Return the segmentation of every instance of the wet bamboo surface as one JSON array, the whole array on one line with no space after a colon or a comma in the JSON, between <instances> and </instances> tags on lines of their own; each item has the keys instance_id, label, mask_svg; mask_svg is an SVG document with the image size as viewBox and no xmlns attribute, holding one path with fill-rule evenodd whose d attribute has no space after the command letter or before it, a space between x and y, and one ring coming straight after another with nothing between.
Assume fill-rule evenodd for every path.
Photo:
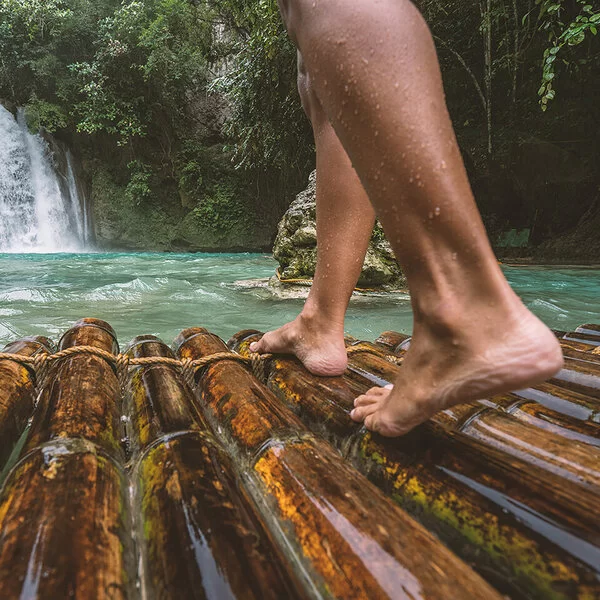
<instances>
[{"instance_id":1,"label":"wet bamboo surface","mask_svg":"<svg viewBox=\"0 0 600 600\"><path fill-rule=\"evenodd\" d=\"M32 426L19 460L5 480L0 497L0 598L129 598L136 581L131 578L133 562L131 535L128 529L129 518L119 433L120 413L118 383L112 368L104 359L87 355L77 355L60 360L53 365L33 416ZM87 320L77 323L62 339L60 348L76 345L91 345L112 351L118 350L112 331L106 323Z\"/></svg>"},{"instance_id":2,"label":"wet bamboo surface","mask_svg":"<svg viewBox=\"0 0 600 600\"><path fill-rule=\"evenodd\" d=\"M564 372L546 384L451 408L399 440L387 440L371 434L348 418L355 397L370 387L394 380L411 338L387 331L372 343L351 340L350 368L342 378L313 377L294 358L279 356L264 362L267 387L243 364L223 357L196 371L193 390L178 367L166 364L130 366L121 390L116 364L87 352L53 361L45 377L13 360L0 360L0 455L6 464L0 494L0 598L373 598L437 598L600 599L600 399L595 390L600 373L600 354L588 338L600 339L600 326L584 325L561 340L567 359ZM139 336L127 348L128 359L155 357L193 359L228 351L223 342L205 329L193 328L180 333L172 351L154 336ZM115 355L120 351L110 324L94 319L81 319L60 339L58 350L90 345ZM55 352L53 342L44 338L23 338L4 349L24 356ZM244 354L258 332L248 331L236 335L230 344Z\"/></svg>"},{"instance_id":3,"label":"wet bamboo surface","mask_svg":"<svg viewBox=\"0 0 600 600\"><path fill-rule=\"evenodd\" d=\"M11 360L0 360L0 465L5 464L17 442L25 430L27 423L33 412L35 397L35 374L31 369ZM2 351L8 353L30 356L40 353L53 353L53 343L45 337L27 337L7 345Z\"/></svg>"},{"instance_id":4,"label":"wet bamboo surface","mask_svg":"<svg viewBox=\"0 0 600 600\"><path fill-rule=\"evenodd\" d=\"M498 597L496 593L432 536L353 469L325 442L310 433L290 410L280 403L274 395L257 381L244 365L225 360L206 367L198 373L199 398L210 420L218 422L231 445L245 462L247 483L278 539L305 578L305 585L316 596L344 598L411 598ZM226 347L220 339L203 329L190 329L183 332L175 342L179 356L192 359L225 351Z\"/></svg>"},{"instance_id":5,"label":"wet bamboo surface","mask_svg":"<svg viewBox=\"0 0 600 600\"><path fill-rule=\"evenodd\" d=\"M595 597L600 591L597 579L600 556L597 522L598 511L592 504L597 495L590 494L590 503L585 506L592 509L594 516L588 524L568 518L563 520L563 527L546 527L557 511L555 506L548 507L548 497L537 485L549 476L530 462L502 455L496 447L486 448L477 438L462 436L463 445L456 444L451 436L440 441L438 433L446 428L453 432L463 423L486 411L486 405L473 403L439 416L438 421L429 431L420 429L400 440L383 440L356 426L349 417L354 398L372 385L386 383L398 368L372 353L372 345L362 343L361 347L370 351L349 356L352 366L360 362L359 376L326 378L311 375L294 358L278 357L271 360L268 372L268 386L287 404L316 430L326 434L376 483L386 491L402 506L415 515L466 561L471 562L502 591L516 597L556 598ZM233 337L229 345L246 355L249 344L260 337L258 332L245 331ZM520 474L512 480L506 477L506 467L522 469L529 474L529 485L520 485ZM493 408L505 410L519 403L514 397L497 398ZM592 542L568 538L574 526L585 532ZM570 432L576 439L579 434L587 441L597 442L595 429L582 435L576 429ZM483 461L463 460L476 450ZM374 381L364 380L366 371L378 373ZM529 436L530 430L520 431L512 427L508 432ZM562 479L554 477L552 489L563 485ZM557 510L570 513L570 505L566 502ZM499 453L501 470L493 467ZM570 486L571 493L579 493L578 487ZM537 471L537 482L531 471Z\"/></svg>"},{"instance_id":6,"label":"wet bamboo surface","mask_svg":"<svg viewBox=\"0 0 600 600\"><path fill-rule=\"evenodd\" d=\"M196 404L192 391L172 365L137 366L132 372L127 388L130 405L131 440L134 465L132 479L135 491L134 511L138 518L137 530L142 558L142 594L152 598L217 598L272 599L296 597L291 577L286 573L251 503L239 488L231 460L211 433ZM130 357L174 356L169 348L151 335L134 339L128 350Z\"/></svg>"}]
</instances>

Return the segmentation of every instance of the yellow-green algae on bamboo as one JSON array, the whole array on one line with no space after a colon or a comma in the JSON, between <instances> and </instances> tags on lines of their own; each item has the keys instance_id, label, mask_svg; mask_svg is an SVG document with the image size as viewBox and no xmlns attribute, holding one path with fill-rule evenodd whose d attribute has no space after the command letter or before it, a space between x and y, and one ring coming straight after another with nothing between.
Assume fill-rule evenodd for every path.
<instances>
[{"instance_id":1,"label":"yellow-green algae on bamboo","mask_svg":"<svg viewBox=\"0 0 600 600\"><path fill-rule=\"evenodd\" d=\"M296 562L305 579L305 584L315 597L360 598L498 598L497 593L421 526L393 504L376 488L347 464L328 444L312 435L294 415L243 366L232 361L223 360L202 369L197 373L199 399L210 419L214 419L247 464L247 482L279 542ZM179 356L192 359L227 350L224 342L200 328L183 331L175 342Z\"/></svg>"},{"instance_id":2,"label":"yellow-green algae on bamboo","mask_svg":"<svg viewBox=\"0 0 600 600\"><path fill-rule=\"evenodd\" d=\"M20 460L10 472L0 494L0 598L128 598L132 596L135 583L129 574L135 572L126 495L126 482L121 462L123 455L119 445L118 425L120 420L119 388L113 368L103 359L87 355L75 355L54 363L34 414L31 431ZM76 345L90 345L118 352L113 333L107 323L88 319L77 323L62 339L60 349Z\"/></svg>"},{"instance_id":3,"label":"yellow-green algae on bamboo","mask_svg":"<svg viewBox=\"0 0 600 600\"><path fill-rule=\"evenodd\" d=\"M515 598L593 598L600 593L594 561L600 559L600 550L581 540L565 545L565 529L549 526L544 517L544 498L529 498L529 504L522 504L527 491L514 494L514 485L505 485L501 473L470 466L467 453L458 472L457 461L430 436L418 431L400 440L383 440L358 427L349 417L355 396L366 388L339 377L316 377L304 369L296 359L285 357L274 357L269 361L268 384L281 399L312 424L316 431L331 433L333 438L367 473L373 481L381 486L402 506L414 514L465 560L471 563L495 585ZM249 343L261 337L257 332L245 331L233 337L229 344L247 356ZM581 555L588 558L588 564L580 562ZM466 418L472 410L472 406L465 411Z\"/></svg>"},{"instance_id":4,"label":"yellow-green algae on bamboo","mask_svg":"<svg viewBox=\"0 0 600 600\"><path fill-rule=\"evenodd\" d=\"M13 360L0 360L0 465L4 465L11 453L17 441L21 436L33 411L35 399L35 375L32 370ZM13 354L18 354L24 357L30 357L38 353L51 353L53 349L53 343L46 337L27 337L8 344L1 352Z\"/></svg>"},{"instance_id":5,"label":"yellow-green algae on bamboo","mask_svg":"<svg viewBox=\"0 0 600 600\"><path fill-rule=\"evenodd\" d=\"M130 401L131 438L134 466L132 478L135 489L135 511L138 516L138 533L142 558L142 594L150 598L249 599L279 599L300 597L287 573L281 567L282 561L272 546L250 503L238 486L231 461L214 437L196 408L194 394L174 367L165 365L135 366L127 385L127 394ZM127 353L131 358L174 357L170 349L151 335L134 339Z\"/></svg>"},{"instance_id":6,"label":"yellow-green algae on bamboo","mask_svg":"<svg viewBox=\"0 0 600 600\"><path fill-rule=\"evenodd\" d=\"M598 448L587 444L557 436L546 430L534 427L509 414L503 413L475 402L450 408L437 414L424 425L439 438L463 448L464 452L479 452L487 455L489 460L505 471L505 478L510 476L522 483L527 483L532 489L554 495L556 512L560 523L563 512L574 516L583 527L583 536L598 531L598 515L597 498L600 491L600 464ZM368 351L350 355L349 378L364 386L379 385L394 381L401 369L379 356Z\"/></svg>"}]
</instances>

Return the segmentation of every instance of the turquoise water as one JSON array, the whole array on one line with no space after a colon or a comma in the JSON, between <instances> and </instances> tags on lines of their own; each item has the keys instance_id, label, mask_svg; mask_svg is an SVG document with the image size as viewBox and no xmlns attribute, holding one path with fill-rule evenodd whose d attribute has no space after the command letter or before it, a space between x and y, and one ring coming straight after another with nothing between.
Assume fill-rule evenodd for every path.
<instances>
[{"instance_id":1,"label":"turquoise water","mask_svg":"<svg viewBox=\"0 0 600 600\"><path fill-rule=\"evenodd\" d=\"M184 327L204 326L226 339L239 330L249 328L268 330L283 324L297 314L304 301L300 299L277 299L265 289L245 287L238 281L271 277L277 265L270 256L255 254L116 254L0 254L0 346L24 335L47 335L56 340L78 317L91 316L106 320L114 327L122 344L143 333L153 333L169 344ZM560 329L570 329L586 322L600 322L600 270L580 268L561 269L536 267L518 268L505 267L505 272L510 282L528 306L550 326ZM390 297L359 297L353 300L347 316L346 327L348 333L362 339L375 339L380 332L391 329L410 333L412 319L408 295L397 294Z\"/></svg>"}]
</instances>

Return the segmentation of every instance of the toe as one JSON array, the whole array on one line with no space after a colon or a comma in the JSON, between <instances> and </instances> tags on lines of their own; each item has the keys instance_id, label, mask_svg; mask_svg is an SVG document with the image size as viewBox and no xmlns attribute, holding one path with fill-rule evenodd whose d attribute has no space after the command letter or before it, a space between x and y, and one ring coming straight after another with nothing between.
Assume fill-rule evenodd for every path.
<instances>
[{"instance_id":1,"label":"toe","mask_svg":"<svg viewBox=\"0 0 600 600\"><path fill-rule=\"evenodd\" d=\"M368 405L364 405L356 408L350 413L350 417L357 422L363 422L370 415L377 410L377 404L373 403Z\"/></svg>"},{"instance_id":2,"label":"toe","mask_svg":"<svg viewBox=\"0 0 600 600\"><path fill-rule=\"evenodd\" d=\"M251 343L249 347L249 350L254 353L263 353L265 352L264 345L264 335L260 340Z\"/></svg>"},{"instance_id":3,"label":"toe","mask_svg":"<svg viewBox=\"0 0 600 600\"><path fill-rule=\"evenodd\" d=\"M366 406L378 400L378 398L372 394L363 394L354 399L354 407L357 408L362 406Z\"/></svg>"},{"instance_id":4,"label":"toe","mask_svg":"<svg viewBox=\"0 0 600 600\"><path fill-rule=\"evenodd\" d=\"M376 387L369 389L366 393L359 396L355 399L354 404L355 407L367 405L377 402L381 402L382 399L389 395L390 391L393 387L386 386L385 388Z\"/></svg>"},{"instance_id":5,"label":"toe","mask_svg":"<svg viewBox=\"0 0 600 600\"><path fill-rule=\"evenodd\" d=\"M375 413L370 415L369 415L365 418L364 423L365 427L370 431L377 433L379 429L378 424L377 414Z\"/></svg>"},{"instance_id":6,"label":"toe","mask_svg":"<svg viewBox=\"0 0 600 600\"><path fill-rule=\"evenodd\" d=\"M270 353L274 350L271 348L272 344L270 340L272 336L272 331L264 334L262 338L256 342L253 342L249 347L250 351L256 353L261 354Z\"/></svg>"}]
</instances>

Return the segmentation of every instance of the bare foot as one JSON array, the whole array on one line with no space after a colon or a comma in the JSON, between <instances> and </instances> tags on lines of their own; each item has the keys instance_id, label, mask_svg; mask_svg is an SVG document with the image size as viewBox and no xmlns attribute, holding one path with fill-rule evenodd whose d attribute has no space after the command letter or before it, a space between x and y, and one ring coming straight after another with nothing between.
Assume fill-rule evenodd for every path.
<instances>
[{"instance_id":1,"label":"bare foot","mask_svg":"<svg viewBox=\"0 0 600 600\"><path fill-rule=\"evenodd\" d=\"M505 311L484 311L479 320L471 311L462 327L460 321L435 327L415 324L415 335L401 367L401 372L393 386L372 389L355 399L355 408L351 414L353 420L364 423L367 428L387 437L401 436L428 419L436 413L453 405L531 386L546 380L563 367L563 357L559 344L552 332L520 303Z\"/></svg>"},{"instance_id":2,"label":"bare foot","mask_svg":"<svg viewBox=\"0 0 600 600\"><path fill-rule=\"evenodd\" d=\"M271 353L294 354L312 374L322 376L334 376L341 375L347 367L347 355L344 342L343 331L343 324L337 325L330 322L324 322L317 317L310 317L301 313L295 320L274 331L266 333L261 340L250 345L250 350L261 354Z\"/></svg>"}]
</instances>

